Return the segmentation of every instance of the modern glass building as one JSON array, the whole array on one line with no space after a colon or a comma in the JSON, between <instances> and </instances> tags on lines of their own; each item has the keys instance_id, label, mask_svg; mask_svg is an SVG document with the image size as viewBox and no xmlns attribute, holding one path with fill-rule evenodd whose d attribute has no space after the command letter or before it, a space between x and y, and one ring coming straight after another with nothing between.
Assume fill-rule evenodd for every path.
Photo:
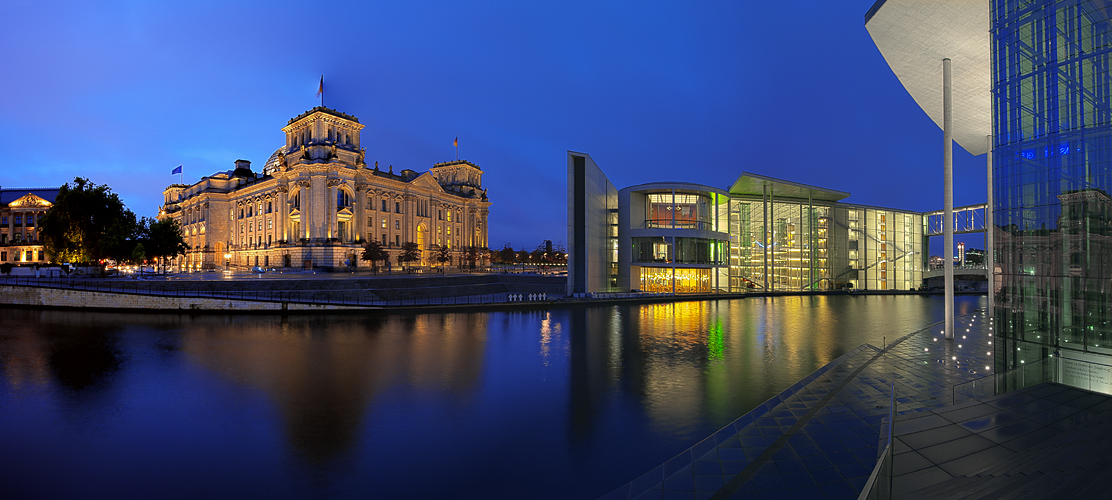
<instances>
[{"instance_id":1,"label":"modern glass building","mask_svg":"<svg viewBox=\"0 0 1112 500\"><path fill-rule=\"evenodd\" d=\"M727 190L686 182L660 182L633 186L617 191L587 154L568 152L569 204L569 294L634 291L680 293L767 291L818 291L839 289L906 290L921 286L925 266L923 213L842 203L849 193L743 172Z\"/></svg>"},{"instance_id":2,"label":"modern glass building","mask_svg":"<svg viewBox=\"0 0 1112 500\"><path fill-rule=\"evenodd\" d=\"M618 194L617 257L617 290L639 290L649 292L701 293L730 289L726 261L729 250L729 197L724 190L690 183L671 182L646 184L621 189Z\"/></svg>"},{"instance_id":3,"label":"modern glass building","mask_svg":"<svg viewBox=\"0 0 1112 500\"><path fill-rule=\"evenodd\" d=\"M1068 382L1082 373L1090 388L1112 392L1112 294L1112 60L1112 4L1104 0L991 0L960 2L935 2L924 0L878 0L866 14L866 28L900 82L928 115L942 126L943 59L953 62L953 138L971 154L989 153L992 254L986 257L995 263L993 310L996 333L996 373L1053 356L1060 359L1057 380Z\"/></svg>"},{"instance_id":4,"label":"modern glass building","mask_svg":"<svg viewBox=\"0 0 1112 500\"><path fill-rule=\"evenodd\" d=\"M809 291L838 289L907 290L920 287L924 265L924 227L922 214L903 210L840 203L850 194L744 172L730 188L731 243L730 262L731 290Z\"/></svg>"},{"instance_id":5,"label":"modern glass building","mask_svg":"<svg viewBox=\"0 0 1112 500\"><path fill-rule=\"evenodd\" d=\"M992 0L991 5L994 153L998 265L1002 286L997 296L998 333L1011 341L1000 363L1009 368L1066 349L1066 356L1090 354L1112 355L1112 289L1112 226L1112 82L1112 8L1102 0Z\"/></svg>"}]
</instances>

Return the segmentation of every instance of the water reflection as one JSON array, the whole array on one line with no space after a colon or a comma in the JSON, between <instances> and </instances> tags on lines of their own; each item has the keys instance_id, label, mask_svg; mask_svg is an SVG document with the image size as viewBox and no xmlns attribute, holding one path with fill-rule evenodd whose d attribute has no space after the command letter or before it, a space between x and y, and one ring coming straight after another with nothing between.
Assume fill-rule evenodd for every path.
<instances>
[{"instance_id":1,"label":"water reflection","mask_svg":"<svg viewBox=\"0 0 1112 500\"><path fill-rule=\"evenodd\" d=\"M361 318L288 316L274 322L251 317L191 323L182 330L182 350L191 360L236 382L265 391L281 410L288 442L307 459L319 463L343 455L360 439L361 425L376 395L401 384L416 392L431 391L443 398L464 400L475 387L484 362L485 315L410 315Z\"/></svg>"},{"instance_id":2,"label":"water reflection","mask_svg":"<svg viewBox=\"0 0 1112 500\"><path fill-rule=\"evenodd\" d=\"M15 490L49 497L110 496L138 470L147 478L133 496L165 497L164 484L191 484L180 496L212 496L211 484L196 479L233 478L239 491L278 498L335 497L595 498L667 460L841 354L865 342L879 345L942 318L940 298L831 296L773 298L461 314L334 316L240 316L135 315L7 310L0 317L0 425L0 470L16 480ZM55 467L74 457L116 456L110 467L86 459L69 472ZM47 468L64 480L41 483L23 479ZM958 315L977 307L979 297L959 301Z\"/></svg>"},{"instance_id":3,"label":"water reflection","mask_svg":"<svg viewBox=\"0 0 1112 500\"><path fill-rule=\"evenodd\" d=\"M44 385L51 380L71 390L78 391L104 385L119 368L121 362L116 335L118 329L89 324L83 314L56 316L40 311L28 312L35 320L12 325L6 343L8 347L0 351L0 364L9 383L18 388L25 384Z\"/></svg>"}]
</instances>

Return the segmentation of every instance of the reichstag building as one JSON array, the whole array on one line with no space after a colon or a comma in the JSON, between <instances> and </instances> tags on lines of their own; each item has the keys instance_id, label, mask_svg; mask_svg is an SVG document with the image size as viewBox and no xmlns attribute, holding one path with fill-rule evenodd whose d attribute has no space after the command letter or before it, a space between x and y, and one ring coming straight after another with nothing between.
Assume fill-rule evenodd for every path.
<instances>
[{"instance_id":1,"label":"reichstag building","mask_svg":"<svg viewBox=\"0 0 1112 500\"><path fill-rule=\"evenodd\" d=\"M363 126L357 118L326 107L316 107L290 120L283 129L286 144L274 152L259 174L252 170L250 161L236 160L234 169L205 177L192 184L172 184L165 189L160 215L179 221L189 250L175 265L184 272L250 266L327 269L371 266L360 259L364 245L370 240L379 241L389 256L389 262L397 264L405 242L418 244L420 260L409 265L436 265L434 250L442 245L450 248L451 264L462 264L467 257L466 247L487 247L487 220L490 203L482 186L482 170L473 163L458 160L436 164L426 172L380 168L377 162L368 166L359 135Z\"/></svg>"}]
</instances>

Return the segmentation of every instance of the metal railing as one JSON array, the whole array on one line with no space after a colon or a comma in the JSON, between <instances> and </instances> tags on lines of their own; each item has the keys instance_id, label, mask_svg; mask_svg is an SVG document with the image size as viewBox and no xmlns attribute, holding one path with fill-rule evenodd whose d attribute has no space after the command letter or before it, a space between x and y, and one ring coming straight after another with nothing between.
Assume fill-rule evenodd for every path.
<instances>
[{"instance_id":1,"label":"metal railing","mask_svg":"<svg viewBox=\"0 0 1112 500\"><path fill-rule=\"evenodd\" d=\"M345 306L440 306L507 303L512 302L543 302L555 299L556 295L540 294L500 292L463 294L455 296L419 297L400 299L383 299L375 295L375 290L365 289L299 290L239 290L183 289L180 283L170 282L145 282L87 279L15 277L2 277L0 284L10 285L166 297L274 302ZM480 287L484 284L463 286Z\"/></svg>"},{"instance_id":2,"label":"metal railing","mask_svg":"<svg viewBox=\"0 0 1112 500\"><path fill-rule=\"evenodd\" d=\"M886 441L886 445L881 453L878 461L863 489L859 495L858 500L887 500L892 498L893 489L894 445L894 425L897 402L895 397L896 393L893 381Z\"/></svg>"}]
</instances>

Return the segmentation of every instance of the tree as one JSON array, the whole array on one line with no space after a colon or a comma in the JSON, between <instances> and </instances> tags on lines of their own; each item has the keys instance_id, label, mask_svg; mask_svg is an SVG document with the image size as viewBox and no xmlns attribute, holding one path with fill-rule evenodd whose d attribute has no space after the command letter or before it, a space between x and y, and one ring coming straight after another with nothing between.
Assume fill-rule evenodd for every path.
<instances>
[{"instance_id":1,"label":"tree","mask_svg":"<svg viewBox=\"0 0 1112 500\"><path fill-rule=\"evenodd\" d=\"M486 250L479 246L474 245L470 245L464 248L464 258L469 264L469 268L472 269L476 268L475 263L479 258L480 254Z\"/></svg>"},{"instance_id":2,"label":"tree","mask_svg":"<svg viewBox=\"0 0 1112 500\"><path fill-rule=\"evenodd\" d=\"M515 262L516 252L512 248L511 243L506 243L502 249L498 253L498 257L501 263L506 264L511 264Z\"/></svg>"},{"instance_id":3,"label":"tree","mask_svg":"<svg viewBox=\"0 0 1112 500\"><path fill-rule=\"evenodd\" d=\"M375 262L381 261L385 262L388 257L387 253L379 242L375 240L369 240L364 246L363 252L361 256L361 260L371 262L373 268L377 271L377 266L375 266Z\"/></svg>"},{"instance_id":4,"label":"tree","mask_svg":"<svg viewBox=\"0 0 1112 500\"><path fill-rule=\"evenodd\" d=\"M154 259L172 258L185 253L189 248L183 239L181 228L177 221L171 218L167 218L160 220L155 220L143 217L140 224L143 235L144 247L148 256Z\"/></svg>"},{"instance_id":5,"label":"tree","mask_svg":"<svg viewBox=\"0 0 1112 500\"><path fill-rule=\"evenodd\" d=\"M442 265L446 262L451 261L450 248L448 245L434 245L434 251L436 252L435 259L438 263Z\"/></svg>"},{"instance_id":6,"label":"tree","mask_svg":"<svg viewBox=\"0 0 1112 500\"><path fill-rule=\"evenodd\" d=\"M88 179L76 177L72 186L69 182L61 187L53 205L41 219L39 232L50 260L79 263L89 263L108 258L123 260L130 258L135 245L138 228L136 217L108 186L91 183Z\"/></svg>"},{"instance_id":7,"label":"tree","mask_svg":"<svg viewBox=\"0 0 1112 500\"><path fill-rule=\"evenodd\" d=\"M545 250L545 246L542 244L536 248L536 249L529 253L529 260L533 262L544 262L547 258L547 253Z\"/></svg>"},{"instance_id":8,"label":"tree","mask_svg":"<svg viewBox=\"0 0 1112 500\"><path fill-rule=\"evenodd\" d=\"M142 264L147 258L147 254L144 246L142 242L137 242L134 246L130 255L127 260L132 264Z\"/></svg>"},{"instance_id":9,"label":"tree","mask_svg":"<svg viewBox=\"0 0 1112 500\"><path fill-rule=\"evenodd\" d=\"M418 261L420 258L420 249L416 242L406 242L401 246L402 252L398 258L398 262L404 265L410 262Z\"/></svg>"}]
</instances>

